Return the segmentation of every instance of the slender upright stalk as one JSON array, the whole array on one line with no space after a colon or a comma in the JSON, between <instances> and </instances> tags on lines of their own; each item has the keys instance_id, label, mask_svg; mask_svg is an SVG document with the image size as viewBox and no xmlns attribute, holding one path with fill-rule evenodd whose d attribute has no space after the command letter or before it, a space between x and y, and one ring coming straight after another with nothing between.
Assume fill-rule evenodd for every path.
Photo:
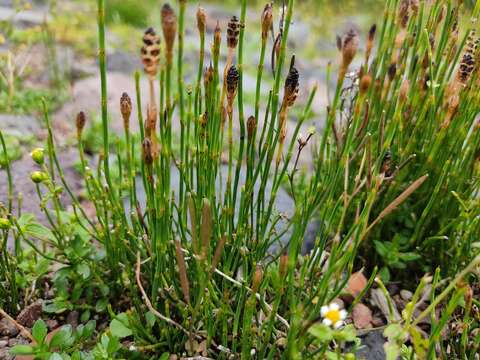
<instances>
[{"instance_id":1,"label":"slender upright stalk","mask_svg":"<svg viewBox=\"0 0 480 360\"><path fill-rule=\"evenodd\" d=\"M102 117L103 139L104 172L107 183L111 189L112 187L109 165L109 138L108 121L107 98L106 60L105 33L105 0L97 0L98 14L98 33L99 47L98 54L101 83L101 113Z\"/></svg>"},{"instance_id":2,"label":"slender upright stalk","mask_svg":"<svg viewBox=\"0 0 480 360\"><path fill-rule=\"evenodd\" d=\"M177 76L180 116L181 136L180 143L180 165L184 170L186 165L185 132L185 127L186 123L184 99L184 91L183 68L183 59L184 37L184 21L186 4L186 0L181 0L180 4L178 26L178 49L177 72ZM180 207L183 208L184 200L184 180L179 176L179 185Z\"/></svg>"},{"instance_id":3,"label":"slender upright stalk","mask_svg":"<svg viewBox=\"0 0 480 360\"><path fill-rule=\"evenodd\" d=\"M239 37L238 54L238 70L239 74L238 93L238 106L240 129L240 140L239 151L237 159L236 170L233 192L233 199L232 203L234 209L235 208L237 196L239 179L240 177L240 172L243 160L243 154L244 150L246 133L245 128L244 108L243 99L243 53L245 30L246 10L247 2L246 0L242 0L241 14L240 21L241 25Z\"/></svg>"}]
</instances>

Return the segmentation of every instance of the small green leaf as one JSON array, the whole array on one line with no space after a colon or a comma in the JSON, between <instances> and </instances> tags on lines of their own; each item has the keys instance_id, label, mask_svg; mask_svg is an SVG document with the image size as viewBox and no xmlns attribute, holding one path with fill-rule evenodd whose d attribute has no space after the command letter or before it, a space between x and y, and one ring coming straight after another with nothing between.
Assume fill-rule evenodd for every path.
<instances>
[{"instance_id":1,"label":"small green leaf","mask_svg":"<svg viewBox=\"0 0 480 360\"><path fill-rule=\"evenodd\" d=\"M65 300L60 298L55 298L52 302L46 303L44 303L42 307L43 311L47 312L48 313L54 313L59 314L71 308L71 304L69 303Z\"/></svg>"},{"instance_id":2,"label":"small green leaf","mask_svg":"<svg viewBox=\"0 0 480 360\"><path fill-rule=\"evenodd\" d=\"M15 345L10 351L11 354L14 355L29 355L33 353L34 349L32 346L26 345Z\"/></svg>"},{"instance_id":3,"label":"small green leaf","mask_svg":"<svg viewBox=\"0 0 480 360\"><path fill-rule=\"evenodd\" d=\"M51 240L55 240L55 237L51 231L46 227L45 226L38 223L30 223L26 228L24 232L30 235L39 239L45 240L46 239Z\"/></svg>"},{"instance_id":4,"label":"small green leaf","mask_svg":"<svg viewBox=\"0 0 480 360\"><path fill-rule=\"evenodd\" d=\"M87 264L83 263L82 263L77 266L77 273L81 275L84 280L85 280L89 278L91 273L90 268Z\"/></svg>"},{"instance_id":5,"label":"small green leaf","mask_svg":"<svg viewBox=\"0 0 480 360\"><path fill-rule=\"evenodd\" d=\"M122 322L116 319L113 319L110 324L110 330L111 332L115 337L122 338L132 335L132 331Z\"/></svg>"},{"instance_id":6,"label":"small green leaf","mask_svg":"<svg viewBox=\"0 0 480 360\"><path fill-rule=\"evenodd\" d=\"M46 336L48 331L47 327L45 323L42 319L38 319L35 323L32 329L32 335L36 342L40 344L44 342Z\"/></svg>"},{"instance_id":7,"label":"small green leaf","mask_svg":"<svg viewBox=\"0 0 480 360\"><path fill-rule=\"evenodd\" d=\"M156 321L156 316L150 311L148 311L145 316L146 317L147 325L151 328L153 327Z\"/></svg>"},{"instance_id":8,"label":"small green leaf","mask_svg":"<svg viewBox=\"0 0 480 360\"><path fill-rule=\"evenodd\" d=\"M411 252L407 253L403 253L399 254L399 257L404 261L414 261L420 259L421 257L419 254Z\"/></svg>"},{"instance_id":9,"label":"small green leaf","mask_svg":"<svg viewBox=\"0 0 480 360\"><path fill-rule=\"evenodd\" d=\"M49 360L63 360L63 358L60 354L56 353L52 354L48 359Z\"/></svg>"},{"instance_id":10,"label":"small green leaf","mask_svg":"<svg viewBox=\"0 0 480 360\"><path fill-rule=\"evenodd\" d=\"M323 324L315 324L308 330L310 334L314 336L320 343L329 343L333 338L333 330L327 326Z\"/></svg>"},{"instance_id":11,"label":"small green leaf","mask_svg":"<svg viewBox=\"0 0 480 360\"><path fill-rule=\"evenodd\" d=\"M388 338L389 340L393 339L397 339L402 336L403 332L401 325L397 324L391 324L386 327L384 331L384 336Z\"/></svg>"},{"instance_id":12,"label":"small green leaf","mask_svg":"<svg viewBox=\"0 0 480 360\"><path fill-rule=\"evenodd\" d=\"M377 240L374 240L374 242L375 248L379 255L383 257L384 257L388 254L389 250L385 243L383 243Z\"/></svg>"},{"instance_id":13,"label":"small green leaf","mask_svg":"<svg viewBox=\"0 0 480 360\"><path fill-rule=\"evenodd\" d=\"M52 349L56 349L61 348L67 346L71 343L72 329L71 325L64 325L61 330L57 331L53 336L49 344L51 350Z\"/></svg>"},{"instance_id":14,"label":"small green leaf","mask_svg":"<svg viewBox=\"0 0 480 360\"><path fill-rule=\"evenodd\" d=\"M379 275L383 282L389 282L391 276L388 267L384 267L380 270Z\"/></svg>"},{"instance_id":15,"label":"small green leaf","mask_svg":"<svg viewBox=\"0 0 480 360\"><path fill-rule=\"evenodd\" d=\"M342 341L348 342L352 342L356 340L356 333L355 328L351 325L347 325L342 329L335 334L335 338Z\"/></svg>"},{"instance_id":16,"label":"small green leaf","mask_svg":"<svg viewBox=\"0 0 480 360\"><path fill-rule=\"evenodd\" d=\"M116 352L121 348L120 340L116 337L111 337L108 344L107 351L109 355L112 355Z\"/></svg>"},{"instance_id":17,"label":"small green leaf","mask_svg":"<svg viewBox=\"0 0 480 360\"><path fill-rule=\"evenodd\" d=\"M108 345L110 341L110 338L107 336L109 335L103 334L101 338L101 344L104 349L107 349Z\"/></svg>"},{"instance_id":18,"label":"small green leaf","mask_svg":"<svg viewBox=\"0 0 480 360\"><path fill-rule=\"evenodd\" d=\"M71 356L71 360L79 360L83 359L81 357L81 355L79 351L75 351Z\"/></svg>"},{"instance_id":19,"label":"small green leaf","mask_svg":"<svg viewBox=\"0 0 480 360\"><path fill-rule=\"evenodd\" d=\"M96 328L96 322L95 320L91 320L85 324L84 332L84 336L88 338L88 337L92 336Z\"/></svg>"},{"instance_id":20,"label":"small green leaf","mask_svg":"<svg viewBox=\"0 0 480 360\"><path fill-rule=\"evenodd\" d=\"M108 286L104 284L100 284L102 285L99 285L99 289L103 296L108 296L108 295L110 292L110 290Z\"/></svg>"},{"instance_id":21,"label":"small green leaf","mask_svg":"<svg viewBox=\"0 0 480 360\"><path fill-rule=\"evenodd\" d=\"M100 313L101 312L105 311L106 308L108 304L108 300L106 299L99 299L97 302L95 307L96 311Z\"/></svg>"},{"instance_id":22,"label":"small green leaf","mask_svg":"<svg viewBox=\"0 0 480 360\"><path fill-rule=\"evenodd\" d=\"M18 223L22 229L23 233L37 238L45 240L46 239L50 240L55 241L55 237L51 231L46 227L36 221L35 215L29 213L25 213L18 219Z\"/></svg>"},{"instance_id":23,"label":"small green leaf","mask_svg":"<svg viewBox=\"0 0 480 360\"><path fill-rule=\"evenodd\" d=\"M91 315L91 313L89 309L86 310L81 314L80 319L81 322L85 322L89 320Z\"/></svg>"},{"instance_id":24,"label":"small green leaf","mask_svg":"<svg viewBox=\"0 0 480 360\"><path fill-rule=\"evenodd\" d=\"M399 358L400 354L400 347L395 343L385 343L384 346L384 348L386 356L386 360L396 360Z\"/></svg>"}]
</instances>

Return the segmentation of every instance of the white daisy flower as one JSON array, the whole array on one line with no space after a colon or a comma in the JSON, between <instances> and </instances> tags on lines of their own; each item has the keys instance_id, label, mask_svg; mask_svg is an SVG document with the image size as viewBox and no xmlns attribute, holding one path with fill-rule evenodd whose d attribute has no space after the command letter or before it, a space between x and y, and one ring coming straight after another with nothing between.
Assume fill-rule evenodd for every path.
<instances>
[{"instance_id":1,"label":"white daisy flower","mask_svg":"<svg viewBox=\"0 0 480 360\"><path fill-rule=\"evenodd\" d=\"M337 303L331 303L330 305L326 305L321 307L321 315L323 319L322 323L327 326L331 326L336 329L340 328L344 323L345 318L346 320L347 314L347 310L341 309Z\"/></svg>"}]
</instances>

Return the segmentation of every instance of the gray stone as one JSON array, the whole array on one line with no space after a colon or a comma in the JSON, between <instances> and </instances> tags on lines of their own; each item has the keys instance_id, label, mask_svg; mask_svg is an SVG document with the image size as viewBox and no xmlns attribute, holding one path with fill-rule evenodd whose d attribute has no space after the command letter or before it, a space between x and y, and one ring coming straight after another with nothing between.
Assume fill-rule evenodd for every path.
<instances>
[{"instance_id":1,"label":"gray stone","mask_svg":"<svg viewBox=\"0 0 480 360\"><path fill-rule=\"evenodd\" d=\"M7 346L8 344L8 340L0 340L0 348L3 348Z\"/></svg>"},{"instance_id":2,"label":"gray stone","mask_svg":"<svg viewBox=\"0 0 480 360\"><path fill-rule=\"evenodd\" d=\"M136 70L141 69L142 65L141 64L140 57L136 54L127 53L122 51L117 51L112 54L109 54L107 58L107 71L126 73L127 74L132 73Z\"/></svg>"},{"instance_id":3,"label":"gray stone","mask_svg":"<svg viewBox=\"0 0 480 360\"><path fill-rule=\"evenodd\" d=\"M5 318L2 318L0 321L0 335L5 336L15 336L17 335L19 331L15 325Z\"/></svg>"},{"instance_id":4,"label":"gray stone","mask_svg":"<svg viewBox=\"0 0 480 360\"><path fill-rule=\"evenodd\" d=\"M0 129L6 134L12 135L21 138L29 137L30 136L34 137L38 137L41 132L41 128L38 120L34 116L26 115L22 115L0 114Z\"/></svg>"},{"instance_id":5,"label":"gray stone","mask_svg":"<svg viewBox=\"0 0 480 360\"><path fill-rule=\"evenodd\" d=\"M21 11L17 13L16 10L11 7L2 5L0 8L0 21L9 21L13 20L15 24L27 27L31 26L40 25L46 21L50 21L51 17L46 11L38 9L26 10Z\"/></svg>"},{"instance_id":6,"label":"gray stone","mask_svg":"<svg viewBox=\"0 0 480 360\"><path fill-rule=\"evenodd\" d=\"M371 289L371 301L372 305L374 305L379 308L385 318L390 318L390 307L388 303L387 299L384 293L381 289ZM393 312L392 315L395 320L400 320L401 318L400 314L395 303L391 303Z\"/></svg>"},{"instance_id":7,"label":"gray stone","mask_svg":"<svg viewBox=\"0 0 480 360\"><path fill-rule=\"evenodd\" d=\"M54 126L59 139L65 142L75 133L75 118L79 111L84 111L87 115L87 127L90 126L92 117L100 113L100 103L101 99L100 78L99 74L97 70L94 76L88 77L78 81L72 86L71 100L63 105L53 116ZM129 75L119 72L109 72L107 76L108 97L107 95L108 114L110 119L109 124L112 130L118 134L123 134L123 123L121 116L119 102L123 92L128 93L132 100L133 104L131 126L132 131L137 131L138 127L137 115L135 83L133 75ZM143 100L142 104L145 111L148 94L148 83L145 77L142 77L141 84L141 92Z\"/></svg>"},{"instance_id":8,"label":"gray stone","mask_svg":"<svg viewBox=\"0 0 480 360\"><path fill-rule=\"evenodd\" d=\"M35 164L27 152L22 159L11 163L14 189L14 198L17 199L20 192L22 196L22 213L33 213L41 223L48 225L46 217L40 208L40 203L36 191L35 186L31 180L30 175L32 171L39 170L39 167ZM78 153L76 149L64 149L60 148L58 152L59 161L62 166L67 183L75 195L82 187L82 180L78 173L74 167L78 160ZM8 195L5 171L0 169L0 202L7 203L7 195ZM62 203L67 207L72 202L65 191L61 196ZM13 214L17 214L16 206L18 202L14 202L14 207Z\"/></svg>"},{"instance_id":9,"label":"gray stone","mask_svg":"<svg viewBox=\"0 0 480 360\"><path fill-rule=\"evenodd\" d=\"M308 23L299 21L295 21L295 22L291 24L290 29L288 36L289 43L294 44L295 47L304 47L306 39L310 38L311 31L311 27Z\"/></svg>"},{"instance_id":10,"label":"gray stone","mask_svg":"<svg viewBox=\"0 0 480 360\"><path fill-rule=\"evenodd\" d=\"M4 349L0 349L0 359L4 360L8 360L13 359L13 355L12 357L9 353L9 349L7 348L2 348Z\"/></svg>"},{"instance_id":11,"label":"gray stone","mask_svg":"<svg viewBox=\"0 0 480 360\"><path fill-rule=\"evenodd\" d=\"M74 329L78 326L79 318L79 312L77 311L73 311L69 313L66 320L67 324L70 324Z\"/></svg>"},{"instance_id":12,"label":"gray stone","mask_svg":"<svg viewBox=\"0 0 480 360\"><path fill-rule=\"evenodd\" d=\"M321 227L321 221L315 218L308 225L306 230L304 239L304 243L302 247L302 254L306 254L313 250L313 249L315 245L316 238Z\"/></svg>"},{"instance_id":13,"label":"gray stone","mask_svg":"<svg viewBox=\"0 0 480 360\"><path fill-rule=\"evenodd\" d=\"M357 359L366 360L385 360L386 356L383 346L385 342L382 331L370 331L361 339L362 345L361 349L357 353Z\"/></svg>"},{"instance_id":14,"label":"gray stone","mask_svg":"<svg viewBox=\"0 0 480 360\"><path fill-rule=\"evenodd\" d=\"M400 293L401 298L406 301L410 301L412 299L413 295L414 294L410 291L406 290L401 290Z\"/></svg>"}]
</instances>

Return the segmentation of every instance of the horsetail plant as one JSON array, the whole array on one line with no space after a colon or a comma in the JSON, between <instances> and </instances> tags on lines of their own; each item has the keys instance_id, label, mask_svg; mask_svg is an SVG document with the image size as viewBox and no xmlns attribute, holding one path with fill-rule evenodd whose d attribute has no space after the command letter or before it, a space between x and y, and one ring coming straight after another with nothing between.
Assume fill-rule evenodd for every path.
<instances>
[{"instance_id":1,"label":"horsetail plant","mask_svg":"<svg viewBox=\"0 0 480 360\"><path fill-rule=\"evenodd\" d=\"M84 153L82 138L88 120L82 111L76 118L78 147L86 195L96 214L89 217L66 183L58 160L47 107L43 109L49 133L44 164L31 176L49 225L49 236L38 238L44 248L40 250L13 213L11 196L8 207L0 207L0 229L3 235L0 263L0 281L15 289L14 258L4 250L10 231L16 240L15 256L22 257L21 239L41 256L61 264L62 269L81 269L86 281L94 281L111 303L109 315L117 320L113 311L129 310L121 316L139 358L181 354L225 359L236 358L301 359L339 357L355 339L352 325L343 323L345 313L333 305L334 315L342 314L336 330L321 325L327 305L343 294L355 267L366 266L372 275L361 296L375 283L384 286L373 265L382 261L381 278L387 279L391 269L403 268L417 260L422 273L444 265L435 275L456 276L455 282L468 281L478 265L474 243L478 228L478 192L480 133L477 120L480 101L475 87L480 78L477 39L470 30L460 42L456 37L460 12L450 1L425 2L388 0L382 26L372 26L366 38L366 51L358 69L355 60L361 48L359 34L351 29L338 43L341 55L335 92L325 112L323 132L314 149L313 165L305 173L298 168L300 154L317 140L313 129L304 137L301 132L313 115L312 106L318 88L303 89L288 40L296 1L290 0L281 11L280 28L275 37L273 3L268 3L258 17L260 47L252 114L245 104L245 32L251 31L246 20L247 0L241 0L240 13L232 16L223 34L218 21L214 30L210 53L205 51L207 13L199 7L195 26L199 34L198 68L191 84L186 83L184 47L187 1L179 0L177 10L165 3L160 10L163 42L152 27L145 31L140 55L149 86L148 95L140 92L140 71L135 74L137 114L133 113L132 94L124 93L118 103L122 119L108 119L105 38L105 1L98 0L99 53L103 149L96 165ZM428 316L449 297L449 314L456 308L458 294L434 281L432 303L420 316ZM109 140L109 122L122 120L126 146L113 148ZM294 202L289 215L277 211L277 196L287 182ZM307 254L301 253L308 226L319 218L313 249ZM264 73L265 55L271 46L273 74ZM69 217L60 196L64 188L74 215ZM407 333L418 321L408 316L402 322ZM291 120L294 108L304 107L295 123ZM428 250L436 255L430 263L420 254ZM446 323L436 322L433 328L440 344L438 333ZM369 260L376 257L373 247L381 258L362 264L359 253ZM267 79L272 85L267 95L261 89ZM138 120L140 137L135 135L134 116ZM462 260L455 265L451 257L462 255ZM69 248L86 249L80 256ZM8 159L5 163L10 184L11 177ZM127 293L127 302L115 301ZM269 31L276 40L269 45ZM4 155L7 150L0 132ZM177 128L180 145L175 146ZM12 291L10 302L19 296ZM172 182L178 173L178 186Z\"/></svg>"}]
</instances>

